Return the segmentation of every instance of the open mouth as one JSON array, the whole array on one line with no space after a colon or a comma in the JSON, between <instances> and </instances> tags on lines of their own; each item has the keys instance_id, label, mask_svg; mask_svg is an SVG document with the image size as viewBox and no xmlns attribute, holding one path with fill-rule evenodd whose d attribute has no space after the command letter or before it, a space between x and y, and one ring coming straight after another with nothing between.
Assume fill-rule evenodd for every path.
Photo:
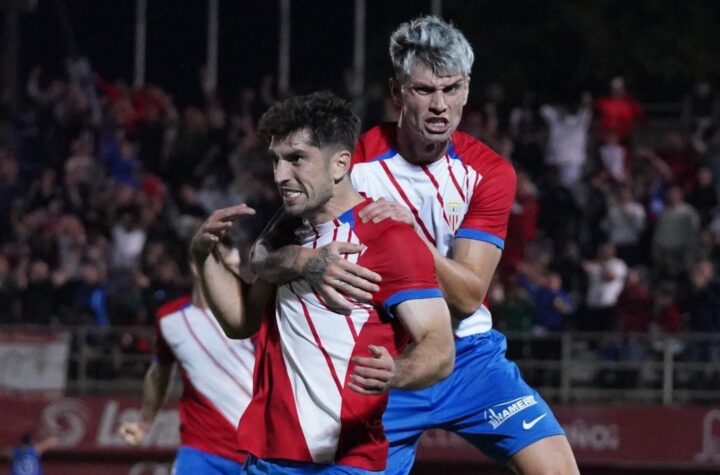
<instances>
[{"instance_id":1,"label":"open mouth","mask_svg":"<svg viewBox=\"0 0 720 475\"><path fill-rule=\"evenodd\" d=\"M449 126L449 120L442 118L430 118L425 121L425 127L429 132L434 133L444 133L448 130Z\"/></svg>"},{"instance_id":2,"label":"open mouth","mask_svg":"<svg viewBox=\"0 0 720 475\"><path fill-rule=\"evenodd\" d=\"M284 201L292 201L299 197L303 194L301 191L289 189L282 189L281 191L281 195Z\"/></svg>"}]
</instances>

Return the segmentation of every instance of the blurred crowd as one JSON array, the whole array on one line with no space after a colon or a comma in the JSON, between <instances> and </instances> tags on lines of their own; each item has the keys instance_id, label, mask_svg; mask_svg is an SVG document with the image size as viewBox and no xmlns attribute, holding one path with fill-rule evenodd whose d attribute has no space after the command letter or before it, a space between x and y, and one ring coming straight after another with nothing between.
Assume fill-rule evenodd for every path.
<instances>
[{"instance_id":1,"label":"blurred crowd","mask_svg":"<svg viewBox=\"0 0 720 475\"><path fill-rule=\"evenodd\" d=\"M0 323L45 325L78 324L97 327L153 325L157 307L190 291L186 246L198 226L213 209L244 201L258 209L258 216L246 220L234 230L233 238L244 251L279 206L272 180L272 162L259 152L254 123L274 98L264 94L272 85L269 78L265 89L244 89L232 106L224 107L209 93L196 102L179 107L168 93L155 85L133 90L121 81L109 83L90 71L85 61L70 65L67 77L46 77L39 67L32 71L26 83L26 103L19 112L3 117L10 128L0 148ZM149 342L134 342L131 337L126 343L147 351Z\"/></svg>"},{"instance_id":2,"label":"blurred crowd","mask_svg":"<svg viewBox=\"0 0 720 475\"><path fill-rule=\"evenodd\" d=\"M152 325L156 308L188 291L187 242L202 219L215 208L245 201L259 212L234 228L234 238L243 253L280 205L272 182L272 165L259 145L255 126L260 115L274 100L273 78L223 97L201 86L195 103L178 105L165 89L152 85L136 90L121 81L109 82L91 71L86 61L70 61L66 77L48 77L37 67L27 79L22 110L4 115L7 132L0 146L0 323L48 325L81 324L99 327ZM685 98L667 98L682 104L675 116L658 126L626 89L623 78L612 78L607 91L586 92L563 103L543 103L530 91L516 104L507 101L502 85L492 84L466 108L461 129L488 144L515 165L518 175L517 195L511 214L505 252L487 298L498 327L507 331L541 334L566 330L676 333L720 331L720 209L717 202L720 189L720 99L709 82L699 80ZM373 87L365 108L365 126L396 118L396 112L379 87ZM709 346L701 358L720 360L719 348ZM129 341L143 351L148 344Z\"/></svg>"},{"instance_id":3,"label":"blurred crowd","mask_svg":"<svg viewBox=\"0 0 720 475\"><path fill-rule=\"evenodd\" d=\"M720 188L720 103L709 83L701 80L682 102L679 115L656 126L646 116L642 105L627 92L622 77L610 80L608 92L594 99L586 92L573 103L535 105L531 95L520 106L504 107L501 99L486 102L470 132L492 145L515 164L518 174L517 196L511 214L506 247L494 287L490 293L491 302L506 329L537 334L564 330L680 333L685 332L720 332L720 284L716 275L720 258L720 209L717 204Z\"/></svg>"}]
</instances>

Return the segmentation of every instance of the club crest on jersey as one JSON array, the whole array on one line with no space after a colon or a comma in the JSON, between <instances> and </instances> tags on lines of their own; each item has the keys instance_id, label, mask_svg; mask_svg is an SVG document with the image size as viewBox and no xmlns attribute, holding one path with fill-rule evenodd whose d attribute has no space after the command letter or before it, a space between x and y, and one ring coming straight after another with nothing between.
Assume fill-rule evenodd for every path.
<instances>
[{"instance_id":1,"label":"club crest on jersey","mask_svg":"<svg viewBox=\"0 0 720 475\"><path fill-rule=\"evenodd\" d=\"M453 233L459 228L462 219L465 213L465 204L453 201L450 201L445 204L445 212L448 219L448 223Z\"/></svg>"}]
</instances>

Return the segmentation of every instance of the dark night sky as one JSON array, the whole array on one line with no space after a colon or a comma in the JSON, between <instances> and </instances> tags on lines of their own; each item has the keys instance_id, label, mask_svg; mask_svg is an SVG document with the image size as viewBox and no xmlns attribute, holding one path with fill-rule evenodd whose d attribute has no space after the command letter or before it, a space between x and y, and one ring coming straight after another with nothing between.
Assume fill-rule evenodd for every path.
<instances>
[{"instance_id":1,"label":"dark night sky","mask_svg":"<svg viewBox=\"0 0 720 475\"><path fill-rule=\"evenodd\" d=\"M26 72L34 64L40 63L52 71L62 70L61 60L71 50L73 41L78 52L88 56L94 69L106 77L132 79L134 34L134 0L62 0L70 29L64 29L57 7L58 0L39 0L37 10L24 16L23 27L22 63ZM292 0L291 84L302 91L311 88L338 88L342 82L342 71L352 65L353 0ZM146 81L165 86L180 97L192 94L197 86L197 71L205 60L207 8L204 0L148 0ZM278 48L278 0L220 0L219 79L221 90L235 92L243 85L257 85L263 74L276 72ZM368 44L379 50L374 54L368 53L368 61L374 61L368 69L383 81L390 69L386 49L388 34L401 21L430 10L430 0L394 2L370 0L367 7L368 29Z\"/></svg>"},{"instance_id":2,"label":"dark night sky","mask_svg":"<svg viewBox=\"0 0 720 475\"><path fill-rule=\"evenodd\" d=\"M517 101L525 90L531 89L551 101L585 89L602 94L609 78L617 74L626 75L630 87L642 99L667 102L677 100L697 77L720 79L720 28L716 28L720 12L720 1L696 0L687 3L664 0L572 0L503 0L444 0L444 16L464 30L476 52L471 98L478 99L484 86L495 79L505 85L511 98ZM25 76L32 65L38 63L58 72L74 41L77 51L88 56L95 70L109 78L132 79L135 0L38 0L37 10L24 15L21 59ZM323 88L340 89L344 70L352 65L353 0L292 0L291 84L299 92ZM198 72L206 57L206 0L148 0L147 81L162 85L182 100L196 93ZM219 87L226 97L237 93L242 86L256 86L263 75L277 72L278 0L220 0ZM401 22L430 11L431 0L367 0L367 82L385 83L390 71L387 49L388 34ZM65 5L67 22L61 21L57 5Z\"/></svg>"}]
</instances>

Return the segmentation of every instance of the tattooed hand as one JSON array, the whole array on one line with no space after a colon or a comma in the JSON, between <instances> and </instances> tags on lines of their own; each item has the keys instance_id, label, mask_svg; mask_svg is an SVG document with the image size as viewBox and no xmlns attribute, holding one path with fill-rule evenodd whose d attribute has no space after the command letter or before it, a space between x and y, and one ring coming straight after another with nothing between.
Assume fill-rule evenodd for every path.
<instances>
[{"instance_id":1,"label":"tattooed hand","mask_svg":"<svg viewBox=\"0 0 720 475\"><path fill-rule=\"evenodd\" d=\"M341 313L349 313L354 306L347 298L363 301L367 301L371 299L373 293L379 290L380 275L361 266L348 261L341 255L360 253L365 246L349 243L333 242L314 250L304 249L305 260L301 268L301 274L311 285L330 308Z\"/></svg>"}]
</instances>

